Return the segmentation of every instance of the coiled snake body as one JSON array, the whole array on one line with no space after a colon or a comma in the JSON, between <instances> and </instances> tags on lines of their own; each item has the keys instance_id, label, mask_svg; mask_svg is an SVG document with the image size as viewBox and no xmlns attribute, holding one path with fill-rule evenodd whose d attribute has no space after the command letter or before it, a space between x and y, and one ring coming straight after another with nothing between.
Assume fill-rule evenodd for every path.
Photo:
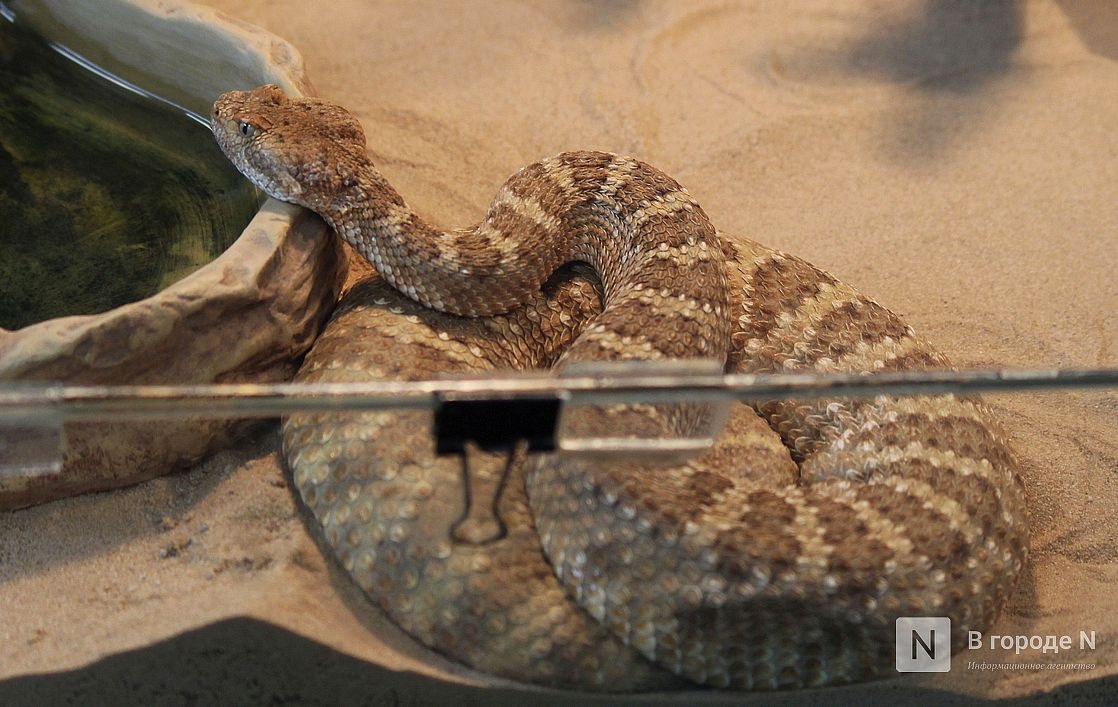
<instances>
[{"instance_id":1,"label":"coiled snake body","mask_svg":"<svg viewBox=\"0 0 1118 707\"><path fill-rule=\"evenodd\" d=\"M560 455L506 458L472 449L464 459L436 456L427 413L294 416L284 424L284 447L296 486L345 570L400 626L424 643L475 668L527 682L605 690L649 689L688 680L730 688L798 687L868 679L892 671L895 619L900 616L950 616L954 641L989 627L1015 585L1027 548L1024 493L1012 454L978 401L949 396L766 402L736 408L717 446L702 457L669 470L634 463L593 463ZM440 232L421 221L369 161L360 124L344 109L315 99L288 99L273 85L227 94L214 103L213 127L220 146L241 171L270 195L312 208L376 267L383 280L367 280L348 294L303 364L298 381L418 380L455 372L557 366L590 360L716 358L734 372L863 371L945 367L946 361L895 315L805 262L742 239L722 238L693 199L672 178L636 160L598 152L569 152L524 168L505 183L479 227ZM696 412L677 405L600 409L585 424L672 432ZM496 499L501 534L464 494L464 470L472 493ZM589 264L600 281L589 278L570 262Z\"/></svg>"}]
</instances>

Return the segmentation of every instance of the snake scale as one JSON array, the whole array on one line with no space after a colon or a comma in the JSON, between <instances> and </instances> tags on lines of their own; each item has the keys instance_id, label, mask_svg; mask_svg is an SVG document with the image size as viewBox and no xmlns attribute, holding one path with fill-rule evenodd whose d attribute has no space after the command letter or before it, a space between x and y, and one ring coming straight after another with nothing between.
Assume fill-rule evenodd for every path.
<instances>
[{"instance_id":1,"label":"snake scale","mask_svg":"<svg viewBox=\"0 0 1118 707\"><path fill-rule=\"evenodd\" d=\"M337 559L370 598L417 640L477 670L544 685L620 691L660 688L689 681L740 690L828 685L890 674L897 616L950 616L957 646L969 630L987 630L1016 584L1028 550L1024 491L1012 452L978 399L943 396L768 401L736 406L716 446L705 454L668 470L631 461L607 463L561 454L497 454L472 447L462 456L436 456L427 412L296 415L283 423L284 450L295 485ZM583 361L715 358L731 372L864 372L947 367L947 361L894 314L804 261L749 241L719 235L692 196L665 174L637 160L601 152L569 152L525 167L506 181L478 227L449 231L432 228L417 216L368 159L362 126L346 109L317 99L288 98L275 85L223 94L214 105L212 127L225 154L268 195L313 209L379 272L346 295L302 366L297 381L423 380L460 372L569 366ZM591 409L583 423L622 432L675 434L702 410L660 404Z\"/></svg>"}]
</instances>

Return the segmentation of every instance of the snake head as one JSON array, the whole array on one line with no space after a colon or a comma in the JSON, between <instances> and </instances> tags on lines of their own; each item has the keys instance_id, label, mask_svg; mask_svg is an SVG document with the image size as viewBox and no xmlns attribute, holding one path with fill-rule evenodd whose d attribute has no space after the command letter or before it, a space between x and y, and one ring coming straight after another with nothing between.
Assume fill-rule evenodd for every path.
<instances>
[{"instance_id":1,"label":"snake head","mask_svg":"<svg viewBox=\"0 0 1118 707\"><path fill-rule=\"evenodd\" d=\"M313 98L290 98L276 85L268 84L249 91L232 91L222 94L214 103L211 119L211 128L222 151L245 176L270 196L319 211L355 180L360 167L369 161L365 153L365 135L357 118L342 107Z\"/></svg>"}]
</instances>

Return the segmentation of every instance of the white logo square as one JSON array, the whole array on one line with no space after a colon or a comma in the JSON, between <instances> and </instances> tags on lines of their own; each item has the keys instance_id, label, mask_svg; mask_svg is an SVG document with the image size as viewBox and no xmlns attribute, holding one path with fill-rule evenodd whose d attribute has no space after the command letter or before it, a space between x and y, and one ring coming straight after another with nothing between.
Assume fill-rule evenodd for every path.
<instances>
[{"instance_id":1,"label":"white logo square","mask_svg":"<svg viewBox=\"0 0 1118 707\"><path fill-rule=\"evenodd\" d=\"M949 617L901 617L896 620L896 671L901 672L949 672L951 663L951 621Z\"/></svg>"}]
</instances>

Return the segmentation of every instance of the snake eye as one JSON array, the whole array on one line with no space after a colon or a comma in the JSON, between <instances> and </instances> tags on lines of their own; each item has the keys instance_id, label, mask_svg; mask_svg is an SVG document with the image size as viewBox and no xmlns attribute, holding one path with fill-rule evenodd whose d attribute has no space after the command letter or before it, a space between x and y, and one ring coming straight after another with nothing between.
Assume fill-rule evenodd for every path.
<instances>
[{"instance_id":1,"label":"snake eye","mask_svg":"<svg viewBox=\"0 0 1118 707\"><path fill-rule=\"evenodd\" d=\"M256 132L256 127L250 123L246 121L239 121L239 127L241 134L247 137L252 137Z\"/></svg>"}]
</instances>

